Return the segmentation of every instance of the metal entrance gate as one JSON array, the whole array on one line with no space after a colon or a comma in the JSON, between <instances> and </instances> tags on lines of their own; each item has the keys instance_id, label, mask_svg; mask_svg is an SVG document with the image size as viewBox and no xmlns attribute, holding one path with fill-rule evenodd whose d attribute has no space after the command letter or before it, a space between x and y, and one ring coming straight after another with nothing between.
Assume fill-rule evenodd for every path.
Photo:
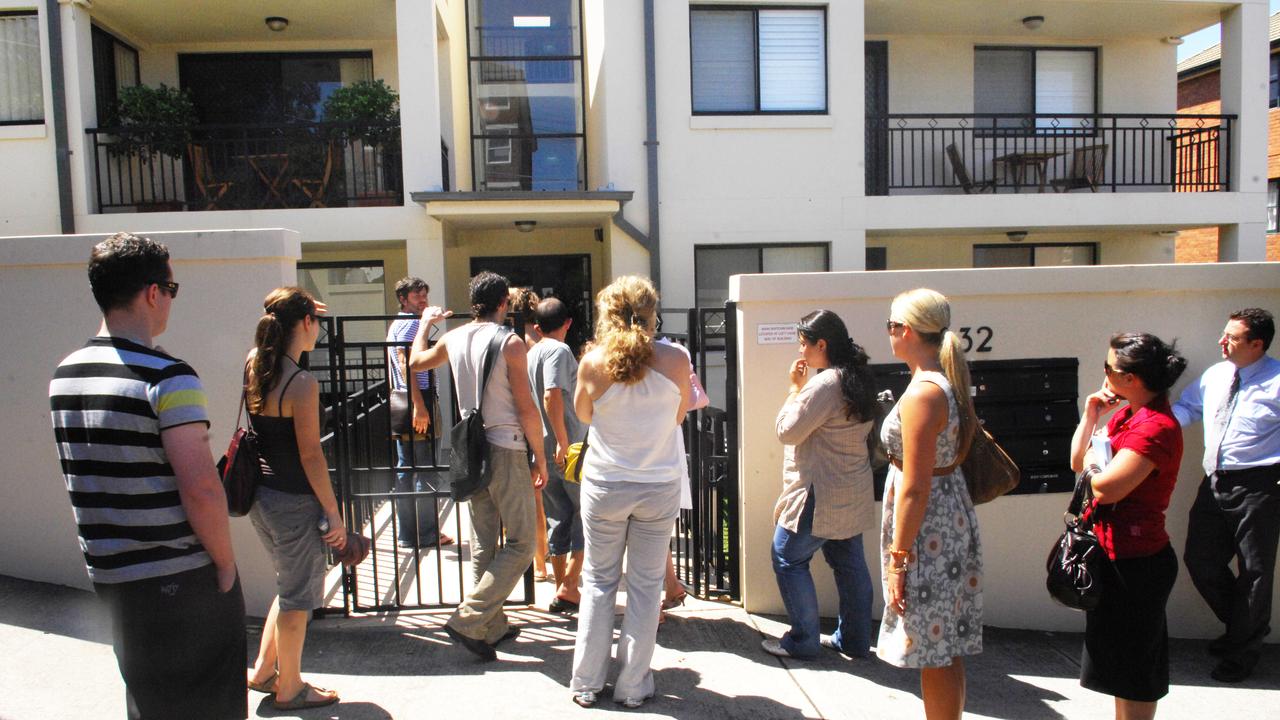
<instances>
[{"instance_id":1,"label":"metal entrance gate","mask_svg":"<svg viewBox=\"0 0 1280 720\"><path fill-rule=\"evenodd\" d=\"M310 369L320 382L322 414L322 440L347 527L375 540L370 557L353 571L343 571L341 602L335 597L321 612L339 614L392 610L456 607L472 583L468 570L469 543L465 542L460 510L450 498L447 475L433 431L428 433L427 450L421 458L411 451L404 470L426 479L431 489L423 492L393 492L397 473L397 446L390 432L388 353L407 346L386 341L388 328L396 314L323 318L322 335L309 360ZM392 502L411 503L425 512L431 507L438 515L441 530L457 539L453 546L439 547L431 537L422 548L401 548L396 541L400 522ZM433 403L433 429L452 427L455 415L452 396ZM531 604L534 597L532 568L510 603Z\"/></svg>"},{"instance_id":2,"label":"metal entrance gate","mask_svg":"<svg viewBox=\"0 0 1280 720\"><path fill-rule=\"evenodd\" d=\"M724 372L723 396L712 401L723 407L708 407L688 414L684 429L692 486L692 510L682 510L675 529L677 535L673 553L678 576L698 597L740 600L740 539L739 514L737 346L736 307L731 301L723 308L696 308L668 311L664 314L685 314L687 333L674 335L687 342L696 371L709 388L712 373Z\"/></svg>"}]
</instances>

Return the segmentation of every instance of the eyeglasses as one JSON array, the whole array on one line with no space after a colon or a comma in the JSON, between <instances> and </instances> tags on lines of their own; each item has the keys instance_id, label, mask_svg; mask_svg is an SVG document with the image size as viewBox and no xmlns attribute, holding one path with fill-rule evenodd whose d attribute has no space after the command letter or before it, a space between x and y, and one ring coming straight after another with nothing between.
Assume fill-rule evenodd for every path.
<instances>
[{"instance_id":1,"label":"eyeglasses","mask_svg":"<svg viewBox=\"0 0 1280 720\"><path fill-rule=\"evenodd\" d=\"M888 333L891 334L898 328L903 328L907 327L907 324L891 320L886 321L886 328Z\"/></svg>"},{"instance_id":2,"label":"eyeglasses","mask_svg":"<svg viewBox=\"0 0 1280 720\"><path fill-rule=\"evenodd\" d=\"M164 281L158 280L153 282L153 284L157 285L161 290L166 292L171 298L175 298L178 293L180 285L179 283L171 281Z\"/></svg>"},{"instance_id":3,"label":"eyeglasses","mask_svg":"<svg viewBox=\"0 0 1280 720\"><path fill-rule=\"evenodd\" d=\"M1221 337L1229 343L1235 345L1249 340L1248 335L1235 335L1224 332Z\"/></svg>"}]
</instances>

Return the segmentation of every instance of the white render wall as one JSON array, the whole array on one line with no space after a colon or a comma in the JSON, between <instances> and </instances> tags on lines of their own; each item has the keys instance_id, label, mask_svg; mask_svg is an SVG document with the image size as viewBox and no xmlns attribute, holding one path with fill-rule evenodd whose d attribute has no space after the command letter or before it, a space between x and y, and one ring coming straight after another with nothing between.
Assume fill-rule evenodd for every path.
<instances>
[{"instance_id":1,"label":"white render wall","mask_svg":"<svg viewBox=\"0 0 1280 720\"><path fill-rule=\"evenodd\" d=\"M36 4L41 42L41 76L44 82L44 123L0 127L0 235L48 232L57 232L60 228L57 179L55 161L55 146L52 120L53 106L48 80L50 73L50 56L46 41L48 19L42 4L21 0L0 0L0 10L29 10Z\"/></svg>"},{"instance_id":2,"label":"white render wall","mask_svg":"<svg viewBox=\"0 0 1280 720\"><path fill-rule=\"evenodd\" d=\"M92 298L85 273L90 250L104 235L0 237L0 333L5 339L4 373L0 374L0 389L7 402L0 420L0 548L0 574L83 588L90 588L52 433L47 386L57 363L97 333L102 316ZM235 424L243 363L265 295L276 286L296 284L295 263L301 250L297 233L275 230L154 233L149 236L169 246L175 279L183 288L173 307L168 330L156 340L170 353L188 361L200 376L208 396L211 421L210 441L214 456L224 452ZM274 570L247 518L231 519L235 551L250 615L264 615L275 592Z\"/></svg>"},{"instance_id":3,"label":"white render wall","mask_svg":"<svg viewBox=\"0 0 1280 720\"><path fill-rule=\"evenodd\" d=\"M953 270L736 276L731 279L730 296L738 301L740 417L739 440L740 510L743 604L752 612L783 613L769 559L773 505L781 486L782 447L774 435L773 420L787 392L787 368L796 355L796 345L757 345L757 324L793 322L816 307L840 313L854 338L867 349L873 363L894 362L883 326L892 298L900 292L925 285L950 296L953 327L984 325L993 328L992 352L980 355L983 360L1062 357L1079 358L1079 401L1100 386L1108 338L1116 331L1147 331L1177 344L1189 361L1188 371L1173 389L1172 397L1220 357L1216 343L1229 312L1252 305L1280 311L1280 263L1241 263L984 270ZM1060 494L1008 496L978 507L985 566L984 623L1000 627L1079 631L1083 626L1083 615L1053 604L1044 589L1044 563L1050 547L1062 529L1061 518L1069 496ZM1178 558L1183 556L1187 514L1201 478L1199 459L1203 452L1203 426L1185 428L1182 470L1167 515L1167 527ZM1176 637L1212 637L1222 631L1182 570L1169 603L1170 633ZM875 615L883 608L879 586L879 522L863 536L877 596ZM828 568L814 563L824 614L834 614L835 596Z\"/></svg>"}]
</instances>

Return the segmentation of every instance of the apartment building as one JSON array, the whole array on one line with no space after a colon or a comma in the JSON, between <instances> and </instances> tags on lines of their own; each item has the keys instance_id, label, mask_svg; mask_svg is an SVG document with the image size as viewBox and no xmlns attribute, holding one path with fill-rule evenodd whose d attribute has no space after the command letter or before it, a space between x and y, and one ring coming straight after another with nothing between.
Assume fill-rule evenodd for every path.
<instances>
[{"instance_id":1,"label":"apartment building","mask_svg":"<svg viewBox=\"0 0 1280 720\"><path fill-rule=\"evenodd\" d=\"M1277 208L1280 204L1280 13L1271 15L1268 31L1270 48L1268 62L1269 88L1267 118L1268 138L1266 171L1267 175L1267 260L1280 260L1280 227L1277 223ZM1215 114L1221 112L1220 71L1222 49L1220 43L1187 58L1178 64L1178 112L1190 114ZM1217 260L1218 228L1210 227L1184 231L1178 236L1175 254L1178 262L1212 262Z\"/></svg>"},{"instance_id":2,"label":"apartment building","mask_svg":"<svg viewBox=\"0 0 1280 720\"><path fill-rule=\"evenodd\" d=\"M394 279L409 272L428 279L438 300L465 309L465 279L481 267L507 273L516 283L575 300L585 320L591 294L617 274L640 272L658 278L667 308L720 305L732 273L1170 262L1179 229L1217 227L1219 259L1262 260L1266 251L1266 3L1165 0L870 0L738 2L667 0L326 0L303 4L237 0L207 3L148 0L0 0L0 235L283 227L302 233L301 279L344 313L389 311ZM1191 118L1177 114L1175 38L1221 21L1220 106ZM112 109L132 85L187 90L194 113L161 128L116 128ZM379 79L399 95L399 119L338 112L330 99L338 90Z\"/></svg>"}]
</instances>

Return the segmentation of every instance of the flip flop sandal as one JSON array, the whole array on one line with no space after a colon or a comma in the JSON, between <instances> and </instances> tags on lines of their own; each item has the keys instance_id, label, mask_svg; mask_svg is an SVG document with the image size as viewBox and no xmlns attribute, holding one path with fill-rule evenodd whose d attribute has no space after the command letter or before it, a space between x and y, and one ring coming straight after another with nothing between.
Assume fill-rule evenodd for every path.
<instances>
[{"instance_id":1,"label":"flip flop sandal","mask_svg":"<svg viewBox=\"0 0 1280 720\"><path fill-rule=\"evenodd\" d=\"M327 706L338 702L339 698L336 694L330 695L328 690L312 686L308 683L304 683L301 691L291 700L281 703L278 698L273 704L275 710L297 710ZM321 695L321 699L315 700L308 699L308 695L313 691Z\"/></svg>"},{"instance_id":2,"label":"flip flop sandal","mask_svg":"<svg viewBox=\"0 0 1280 720\"><path fill-rule=\"evenodd\" d=\"M250 679L247 683L247 687L251 690L270 695L276 694L276 689L278 674L274 672L266 681L260 682L255 682Z\"/></svg>"}]
</instances>

